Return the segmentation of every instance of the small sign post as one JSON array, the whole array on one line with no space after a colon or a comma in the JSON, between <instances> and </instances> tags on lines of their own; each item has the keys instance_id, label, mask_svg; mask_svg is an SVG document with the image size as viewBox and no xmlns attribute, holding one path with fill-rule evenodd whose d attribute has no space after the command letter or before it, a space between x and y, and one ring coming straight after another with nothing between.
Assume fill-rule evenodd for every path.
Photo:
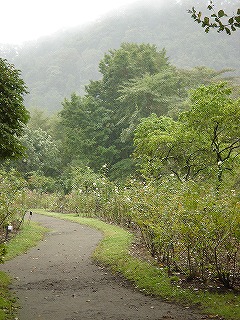
<instances>
[{"instance_id":1,"label":"small sign post","mask_svg":"<svg viewBox=\"0 0 240 320\"><path fill-rule=\"evenodd\" d=\"M13 231L13 226L10 224L9 224L6 229L6 235L5 240L9 239L8 238L9 233Z\"/></svg>"}]
</instances>

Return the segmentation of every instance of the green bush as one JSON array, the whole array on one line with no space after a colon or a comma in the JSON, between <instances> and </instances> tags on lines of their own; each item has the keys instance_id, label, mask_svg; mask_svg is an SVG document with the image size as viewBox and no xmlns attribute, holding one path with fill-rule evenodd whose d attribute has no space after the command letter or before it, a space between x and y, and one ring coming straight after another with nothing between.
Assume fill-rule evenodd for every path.
<instances>
[{"instance_id":1,"label":"green bush","mask_svg":"<svg viewBox=\"0 0 240 320\"><path fill-rule=\"evenodd\" d=\"M25 187L25 183L21 176L14 170L10 170L9 172L2 170L0 172L0 227L5 228L9 224L15 222L18 227L18 222L21 222L26 210L25 204L26 192Z\"/></svg>"},{"instance_id":2,"label":"green bush","mask_svg":"<svg viewBox=\"0 0 240 320\"><path fill-rule=\"evenodd\" d=\"M128 182L125 187L121 188L105 180L103 184L95 188L91 187L84 191L77 189L66 195L42 195L42 207L48 208L53 211L64 212L73 212L89 217L96 217L108 222L122 225L131 229L140 234L143 242L155 260L162 266L166 266L171 277L176 271L184 274L186 278L191 279L199 278L203 281L213 280L217 278L228 288L233 288L239 279L240 269L240 254L239 250L240 240L240 220L239 213L240 203L238 193L228 188L222 189L217 192L210 183L199 183L191 181L181 183L173 177L172 180L166 180L159 184L141 182L134 180Z\"/></svg>"}]
</instances>

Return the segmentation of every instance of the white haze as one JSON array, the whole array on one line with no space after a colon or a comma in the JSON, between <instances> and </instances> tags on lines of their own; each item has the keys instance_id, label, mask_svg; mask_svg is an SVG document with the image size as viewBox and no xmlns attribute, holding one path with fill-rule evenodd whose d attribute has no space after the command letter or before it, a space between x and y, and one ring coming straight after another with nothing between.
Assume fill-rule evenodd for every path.
<instances>
[{"instance_id":1,"label":"white haze","mask_svg":"<svg viewBox=\"0 0 240 320\"><path fill-rule=\"evenodd\" d=\"M48 35L64 29L85 24L97 20L102 16L114 10L121 10L122 6L127 6L140 1L138 0L58 0L10 0L6 1L2 1L1 6L0 33L0 43L9 44L20 44L24 42L34 40L40 37ZM163 0L155 0L155 2L161 1Z\"/></svg>"}]
</instances>

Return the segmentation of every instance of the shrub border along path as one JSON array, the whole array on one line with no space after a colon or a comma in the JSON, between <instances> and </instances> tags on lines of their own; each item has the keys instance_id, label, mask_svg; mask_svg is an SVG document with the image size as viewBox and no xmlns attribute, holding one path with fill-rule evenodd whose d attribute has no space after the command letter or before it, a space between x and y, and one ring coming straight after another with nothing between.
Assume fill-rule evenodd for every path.
<instances>
[{"instance_id":1,"label":"shrub border along path","mask_svg":"<svg viewBox=\"0 0 240 320\"><path fill-rule=\"evenodd\" d=\"M62 219L68 220L89 226L98 229L103 233L104 237L97 248L94 253L93 258L103 264L109 266L112 271L120 273L128 280L132 282L134 286L145 293L157 296L169 301L183 304L186 307L196 305L204 312L208 314L212 317L220 316L226 319L240 319L240 296L231 292L222 294L216 293L211 293L202 291L194 292L188 289L184 289L172 284L167 274L165 269L157 267L148 263L135 258L130 255L130 247L134 239L133 234L117 226L109 224L96 219L79 217L75 214L67 214L55 213L40 209L34 209L34 212Z\"/></svg>"},{"instance_id":2,"label":"shrub border along path","mask_svg":"<svg viewBox=\"0 0 240 320\"><path fill-rule=\"evenodd\" d=\"M158 296L166 300L183 304L186 307L196 305L204 312L209 314L211 319L217 316L236 320L240 318L240 297L231 292L224 294L215 294L207 292L193 292L188 289L184 289L172 284L165 270L149 264L131 256L129 250L134 238L132 234L122 228L108 224L96 219L79 217L73 214L62 214L49 212L39 209L35 209L34 212L83 224L98 229L103 233L104 237L95 251L93 258L98 261L110 267L113 272L121 273L127 279L137 288L147 294ZM22 253L42 239L44 233L46 229L31 223L29 227L26 225L21 233L8 244L9 255L5 259L10 259L17 255ZM9 304L5 311L5 318L0 312L0 320L5 319L13 319L14 310L12 298L9 298ZM10 296L6 293L6 297Z\"/></svg>"}]
</instances>

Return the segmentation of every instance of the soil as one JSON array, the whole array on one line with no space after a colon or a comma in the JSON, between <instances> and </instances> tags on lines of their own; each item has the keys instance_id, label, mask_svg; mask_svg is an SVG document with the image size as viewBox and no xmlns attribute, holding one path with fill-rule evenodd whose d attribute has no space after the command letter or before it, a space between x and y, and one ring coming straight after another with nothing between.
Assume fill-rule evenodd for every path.
<instances>
[{"instance_id":1,"label":"soil","mask_svg":"<svg viewBox=\"0 0 240 320\"><path fill-rule=\"evenodd\" d=\"M1 270L9 273L14 278L11 289L15 292L21 306L17 319L24 320L86 320L90 319L105 320L111 319L118 320L165 320L169 319L182 320L192 320L207 319L208 317L201 314L199 310L190 306L180 306L149 296L144 295L118 276L114 275L104 267L96 265L91 259L92 252L102 238L101 233L94 229L74 223L33 213L32 220L51 229L39 244L24 254L15 258L1 266Z\"/></svg>"}]
</instances>

